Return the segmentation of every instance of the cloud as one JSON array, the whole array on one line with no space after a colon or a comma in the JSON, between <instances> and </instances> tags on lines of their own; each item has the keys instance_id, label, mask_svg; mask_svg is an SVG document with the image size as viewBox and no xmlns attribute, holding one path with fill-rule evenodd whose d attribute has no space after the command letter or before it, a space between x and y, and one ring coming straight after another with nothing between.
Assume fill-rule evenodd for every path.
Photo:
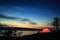
<instances>
[{"instance_id":1,"label":"cloud","mask_svg":"<svg viewBox=\"0 0 60 40\"><path fill-rule=\"evenodd\" d=\"M32 20L26 19L22 19L21 21L29 22L31 25L36 25L37 23L30 21Z\"/></svg>"},{"instance_id":2,"label":"cloud","mask_svg":"<svg viewBox=\"0 0 60 40\"><path fill-rule=\"evenodd\" d=\"M19 22L19 21L22 22L20 21L24 22L22 23L27 22L32 25L36 25L38 23L32 22L32 21L28 19L22 18L13 17L7 16L0 14L0 19L5 19L9 20L7 19L11 20L15 20Z\"/></svg>"},{"instance_id":3,"label":"cloud","mask_svg":"<svg viewBox=\"0 0 60 40\"><path fill-rule=\"evenodd\" d=\"M31 21L28 19L20 19L23 21Z\"/></svg>"},{"instance_id":4,"label":"cloud","mask_svg":"<svg viewBox=\"0 0 60 40\"><path fill-rule=\"evenodd\" d=\"M1 18L4 19L2 18L7 19L18 19L20 18L11 17L3 15L0 14L0 20Z\"/></svg>"},{"instance_id":5,"label":"cloud","mask_svg":"<svg viewBox=\"0 0 60 40\"><path fill-rule=\"evenodd\" d=\"M25 8L19 7L13 7L14 9L23 10Z\"/></svg>"},{"instance_id":6,"label":"cloud","mask_svg":"<svg viewBox=\"0 0 60 40\"><path fill-rule=\"evenodd\" d=\"M29 23L32 25L36 25L38 23L32 22Z\"/></svg>"}]
</instances>

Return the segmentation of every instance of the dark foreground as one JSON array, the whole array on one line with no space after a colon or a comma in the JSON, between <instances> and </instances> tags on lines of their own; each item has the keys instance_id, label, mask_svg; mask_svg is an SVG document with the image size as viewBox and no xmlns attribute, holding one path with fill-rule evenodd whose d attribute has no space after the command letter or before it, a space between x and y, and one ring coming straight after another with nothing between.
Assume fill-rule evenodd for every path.
<instances>
[{"instance_id":1,"label":"dark foreground","mask_svg":"<svg viewBox=\"0 0 60 40\"><path fill-rule=\"evenodd\" d=\"M39 33L27 36L19 37L0 37L0 40L60 40L60 31L56 31L49 33L45 33L37 34Z\"/></svg>"}]
</instances>

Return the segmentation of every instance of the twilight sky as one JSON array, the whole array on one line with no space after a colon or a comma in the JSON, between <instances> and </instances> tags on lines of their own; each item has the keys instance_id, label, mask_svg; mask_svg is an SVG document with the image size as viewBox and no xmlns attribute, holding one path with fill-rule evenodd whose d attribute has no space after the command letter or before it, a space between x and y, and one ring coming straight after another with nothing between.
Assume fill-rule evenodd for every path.
<instances>
[{"instance_id":1,"label":"twilight sky","mask_svg":"<svg viewBox=\"0 0 60 40\"><path fill-rule=\"evenodd\" d=\"M17 27L21 27L32 28L36 28L49 26L48 23L51 23L54 17L58 17L59 19L60 15L60 1L58 0L0 0L0 22L3 23L7 24L8 25L12 25Z\"/></svg>"}]
</instances>

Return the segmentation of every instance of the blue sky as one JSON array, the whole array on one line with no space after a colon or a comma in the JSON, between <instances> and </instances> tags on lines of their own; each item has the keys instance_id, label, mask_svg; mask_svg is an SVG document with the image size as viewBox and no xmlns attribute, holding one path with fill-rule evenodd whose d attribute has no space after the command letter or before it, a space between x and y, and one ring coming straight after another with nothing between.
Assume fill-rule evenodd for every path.
<instances>
[{"instance_id":1,"label":"blue sky","mask_svg":"<svg viewBox=\"0 0 60 40\"><path fill-rule=\"evenodd\" d=\"M0 14L2 13L3 15L13 17L19 18L28 19L32 21L33 22L37 23L38 24L42 24L51 22L54 17L58 17L59 19L60 15L60 2L57 0L1 0L0 3L0 9L1 13Z\"/></svg>"}]
</instances>

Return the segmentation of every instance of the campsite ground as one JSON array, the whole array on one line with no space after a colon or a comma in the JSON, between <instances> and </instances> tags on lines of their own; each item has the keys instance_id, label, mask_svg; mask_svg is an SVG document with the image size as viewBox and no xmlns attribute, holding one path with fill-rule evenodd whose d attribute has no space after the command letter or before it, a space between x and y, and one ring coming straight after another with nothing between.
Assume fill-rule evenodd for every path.
<instances>
[{"instance_id":1,"label":"campsite ground","mask_svg":"<svg viewBox=\"0 0 60 40\"><path fill-rule=\"evenodd\" d=\"M53 31L55 32L47 33L43 33L39 34L39 33L27 36L19 37L0 37L0 40L60 40L60 31Z\"/></svg>"}]
</instances>

